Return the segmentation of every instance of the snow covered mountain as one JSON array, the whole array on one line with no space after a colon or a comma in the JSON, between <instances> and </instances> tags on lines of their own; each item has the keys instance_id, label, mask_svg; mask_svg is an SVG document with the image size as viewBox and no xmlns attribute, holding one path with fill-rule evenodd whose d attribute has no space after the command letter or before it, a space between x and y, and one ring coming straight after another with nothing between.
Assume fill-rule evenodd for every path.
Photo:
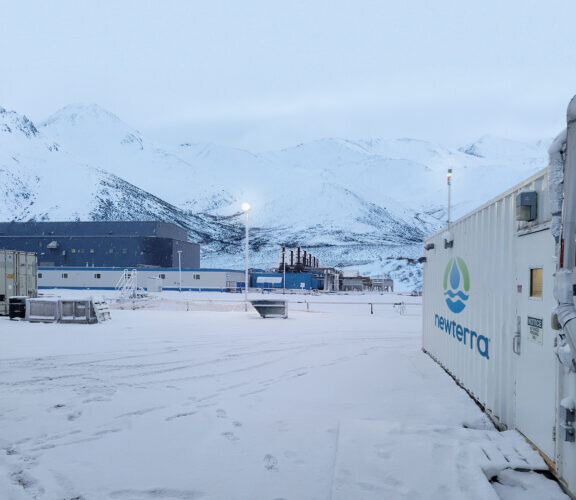
<instances>
[{"instance_id":1,"label":"snow covered mountain","mask_svg":"<svg viewBox=\"0 0 576 500\"><path fill-rule=\"evenodd\" d=\"M183 210L145 191L114 174L84 162L66 151L58 144L41 133L35 125L24 116L0 108L0 184L5 187L1 192L0 219L9 221L44 220L164 220L174 222L188 229L193 238L226 247L231 240L241 238L241 231L229 224L216 223L212 220Z\"/></svg>"},{"instance_id":2,"label":"snow covered mountain","mask_svg":"<svg viewBox=\"0 0 576 500\"><path fill-rule=\"evenodd\" d=\"M5 187L0 212L2 220L143 220L158 219L174 222L189 230L190 238L201 243L203 266L242 267L244 218L238 207L246 200L254 207L250 213L252 265L266 268L277 264L280 245L300 245L311 250L324 264L351 267L375 274L386 271L409 288L419 286L420 268L411 261L421 254L421 238L442 226L445 218L446 168L454 169L453 209L457 216L481 204L546 165L546 142L528 144L487 137L454 151L427 142L411 139L356 141L328 138L282 150L260 154L209 144L188 143L169 147L156 145L109 112L96 105L74 105L63 108L36 127L26 117L0 108L0 179Z\"/></svg>"}]
</instances>

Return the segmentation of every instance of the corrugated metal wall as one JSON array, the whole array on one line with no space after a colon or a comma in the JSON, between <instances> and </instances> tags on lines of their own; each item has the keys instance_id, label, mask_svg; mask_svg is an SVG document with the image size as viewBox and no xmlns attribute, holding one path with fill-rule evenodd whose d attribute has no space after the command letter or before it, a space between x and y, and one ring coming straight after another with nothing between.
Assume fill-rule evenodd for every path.
<instances>
[{"instance_id":1,"label":"corrugated metal wall","mask_svg":"<svg viewBox=\"0 0 576 500\"><path fill-rule=\"evenodd\" d=\"M550 318L556 303L553 297L553 276L555 271L554 240L549 230L550 216L547 169L529 179L452 224L450 230L454 239L453 248L445 248L443 231L426 239L425 244L434 243L434 249L425 250L423 293L423 348L450 373L504 426L518 429L554 462L557 470L572 492L576 494L576 444L556 438L559 421L557 410L561 399L568 397L576 398L576 375L557 361L554 352L556 333L551 329ZM516 222L516 194L526 190L538 192L538 218L532 222ZM452 311L446 297L463 288L463 266L468 270L469 282L464 308L460 311ZM542 295L537 297L531 293L531 269L542 268ZM472 331L489 339L489 348L482 353L469 342ZM464 264L457 266L454 282L446 284L446 269L459 257ZM512 346L517 327L517 317L520 321L520 346L515 353ZM541 321L535 341L529 320ZM461 336L465 328L468 332L468 343Z\"/></svg>"},{"instance_id":2,"label":"corrugated metal wall","mask_svg":"<svg viewBox=\"0 0 576 500\"><path fill-rule=\"evenodd\" d=\"M9 297L18 296L37 297L37 265L36 254L32 253L7 250L0 250L0 315L4 315L8 314Z\"/></svg>"},{"instance_id":3,"label":"corrugated metal wall","mask_svg":"<svg viewBox=\"0 0 576 500\"><path fill-rule=\"evenodd\" d=\"M443 232L433 235L425 243L434 243L435 249L425 252L428 261L424 264L423 303L423 347L455 377L489 411L505 425L512 426L514 422L514 358L511 348L516 326L516 301L517 287L516 270L517 234L518 224L515 219L515 196L520 190L533 189L539 193L539 213L538 224L545 226L549 219L546 171L543 171L496 199L450 225L454 240L453 248L444 248ZM465 308L459 313L452 312L447 305L444 286L444 276L449 262L457 256L464 260L470 274L470 286ZM467 343L442 329L438 325L439 316L469 331ZM489 340L485 356L478 349L478 338L481 334ZM476 345L470 345L471 331L476 333ZM522 223L526 230L536 229L530 224Z\"/></svg>"}]
</instances>

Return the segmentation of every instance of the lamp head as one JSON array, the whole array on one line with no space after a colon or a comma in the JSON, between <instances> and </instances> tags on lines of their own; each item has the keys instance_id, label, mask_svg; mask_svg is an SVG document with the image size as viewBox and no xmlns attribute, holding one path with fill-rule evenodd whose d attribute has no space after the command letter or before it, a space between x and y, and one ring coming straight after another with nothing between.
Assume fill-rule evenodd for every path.
<instances>
[{"instance_id":1,"label":"lamp head","mask_svg":"<svg viewBox=\"0 0 576 500\"><path fill-rule=\"evenodd\" d=\"M241 207L242 211L246 212L250 210L251 208L250 204L245 202L246 203L242 203Z\"/></svg>"}]
</instances>

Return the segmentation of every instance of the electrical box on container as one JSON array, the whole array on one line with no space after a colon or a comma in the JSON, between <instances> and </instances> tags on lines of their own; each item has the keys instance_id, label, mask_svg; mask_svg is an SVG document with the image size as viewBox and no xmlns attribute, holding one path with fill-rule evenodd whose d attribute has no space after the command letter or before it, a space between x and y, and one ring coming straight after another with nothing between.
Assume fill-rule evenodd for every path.
<instances>
[{"instance_id":1,"label":"electrical box on container","mask_svg":"<svg viewBox=\"0 0 576 500\"><path fill-rule=\"evenodd\" d=\"M516 221L522 221L529 222L535 220L537 217L537 201L538 195L536 191L526 191L517 194L516 199Z\"/></svg>"}]
</instances>

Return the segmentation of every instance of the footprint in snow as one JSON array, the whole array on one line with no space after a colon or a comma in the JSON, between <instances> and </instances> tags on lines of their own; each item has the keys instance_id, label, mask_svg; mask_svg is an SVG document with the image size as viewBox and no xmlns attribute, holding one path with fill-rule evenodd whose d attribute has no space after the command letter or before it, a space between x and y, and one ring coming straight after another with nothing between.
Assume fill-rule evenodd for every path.
<instances>
[{"instance_id":1,"label":"footprint in snow","mask_svg":"<svg viewBox=\"0 0 576 500\"><path fill-rule=\"evenodd\" d=\"M278 462L277 458L272 455L268 454L266 455L265 455L263 460L265 468L270 471L278 471Z\"/></svg>"},{"instance_id":2,"label":"footprint in snow","mask_svg":"<svg viewBox=\"0 0 576 500\"><path fill-rule=\"evenodd\" d=\"M80 411L76 411L76 412L68 414L67 418L69 421L73 421L79 418L82 414L82 412Z\"/></svg>"},{"instance_id":3,"label":"footprint in snow","mask_svg":"<svg viewBox=\"0 0 576 500\"><path fill-rule=\"evenodd\" d=\"M221 434L221 435L230 441L236 441L240 439L232 432L225 432Z\"/></svg>"},{"instance_id":4,"label":"footprint in snow","mask_svg":"<svg viewBox=\"0 0 576 500\"><path fill-rule=\"evenodd\" d=\"M227 412L223 409L217 409L216 412L216 416L219 418L227 418Z\"/></svg>"}]
</instances>

